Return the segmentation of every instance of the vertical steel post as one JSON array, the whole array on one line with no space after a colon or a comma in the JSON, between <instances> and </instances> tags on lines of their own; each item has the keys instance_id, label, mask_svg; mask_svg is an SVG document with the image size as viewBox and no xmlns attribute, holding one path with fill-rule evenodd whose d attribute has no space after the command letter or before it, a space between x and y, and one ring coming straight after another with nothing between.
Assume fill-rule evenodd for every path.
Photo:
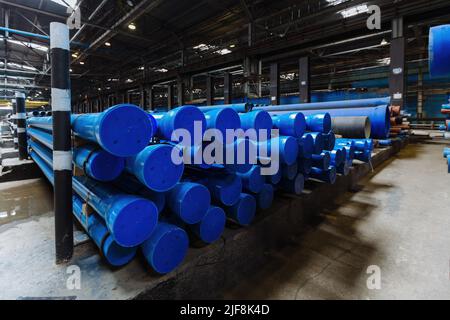
<instances>
[{"instance_id":1,"label":"vertical steel post","mask_svg":"<svg viewBox=\"0 0 450 320\"><path fill-rule=\"evenodd\" d=\"M390 92L392 100L392 104L402 107L404 106L406 91L406 65L405 61L406 41L403 32L404 23L402 17L393 20L392 25L392 36L390 52L391 61L390 64L390 73L389 82Z\"/></svg>"},{"instance_id":2,"label":"vertical steel post","mask_svg":"<svg viewBox=\"0 0 450 320\"><path fill-rule=\"evenodd\" d=\"M171 110L174 106L174 88L172 84L169 84L167 88L167 101L168 110Z\"/></svg>"},{"instance_id":3,"label":"vertical steel post","mask_svg":"<svg viewBox=\"0 0 450 320\"><path fill-rule=\"evenodd\" d=\"M17 104L16 99L13 99L12 102L12 106L13 110L12 115L13 131L14 131L13 137L14 147L17 151L18 147L18 143L17 128Z\"/></svg>"},{"instance_id":4,"label":"vertical steel post","mask_svg":"<svg viewBox=\"0 0 450 320\"><path fill-rule=\"evenodd\" d=\"M71 110L71 102L70 79L69 69L70 63L69 30L65 24L54 22L50 23L50 41L52 101L53 143L54 196L56 264L67 262L71 259L73 252L72 188L72 163L71 140L71 126L70 122Z\"/></svg>"},{"instance_id":5,"label":"vertical steel post","mask_svg":"<svg viewBox=\"0 0 450 320\"><path fill-rule=\"evenodd\" d=\"M26 126L26 122L25 99L25 94L22 92L16 92L15 95L16 101L17 115L16 120L17 118L17 135L18 139L19 159L23 160L27 159L28 155L27 149Z\"/></svg>"},{"instance_id":6,"label":"vertical steel post","mask_svg":"<svg viewBox=\"0 0 450 320\"><path fill-rule=\"evenodd\" d=\"M206 79L206 103L209 107L210 106L214 105L214 85L212 76L208 75Z\"/></svg>"},{"instance_id":7,"label":"vertical steel post","mask_svg":"<svg viewBox=\"0 0 450 320\"><path fill-rule=\"evenodd\" d=\"M300 103L310 103L311 101L310 78L310 59L307 55L306 57L301 57L299 60L299 87Z\"/></svg>"},{"instance_id":8,"label":"vertical steel post","mask_svg":"<svg viewBox=\"0 0 450 320\"><path fill-rule=\"evenodd\" d=\"M185 82L184 78L180 77L177 81L177 102L178 106L183 106L185 103L185 99L184 95L185 91Z\"/></svg>"},{"instance_id":9,"label":"vertical steel post","mask_svg":"<svg viewBox=\"0 0 450 320\"><path fill-rule=\"evenodd\" d=\"M279 64L277 63L272 63L270 66L270 88L271 104L274 105L280 105L280 79Z\"/></svg>"},{"instance_id":10,"label":"vertical steel post","mask_svg":"<svg viewBox=\"0 0 450 320\"><path fill-rule=\"evenodd\" d=\"M231 73L226 72L224 76L224 104L231 104L232 102L232 77Z\"/></svg>"}]
</instances>

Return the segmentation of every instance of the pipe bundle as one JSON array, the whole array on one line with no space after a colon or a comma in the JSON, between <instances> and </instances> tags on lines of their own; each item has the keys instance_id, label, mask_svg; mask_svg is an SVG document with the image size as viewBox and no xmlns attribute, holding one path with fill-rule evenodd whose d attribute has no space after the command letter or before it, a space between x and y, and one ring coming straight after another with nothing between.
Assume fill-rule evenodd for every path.
<instances>
[{"instance_id":1,"label":"pipe bundle","mask_svg":"<svg viewBox=\"0 0 450 320\"><path fill-rule=\"evenodd\" d=\"M261 110L248 111L248 105L235 105L228 107L205 107L183 106L164 113L148 113L136 106L123 104L112 107L101 113L73 115L71 119L73 133L76 138L73 154L73 165L78 171L73 180L73 214L93 240L109 263L118 266L128 263L140 249L152 269L159 273L171 272L184 260L190 241L200 241L207 244L218 240L224 231L226 221L245 227L251 225L256 216L257 209L265 210L270 209L276 190L301 195L307 180L312 179L327 183L335 183L337 174L348 175L354 159L370 162L373 140L337 139L332 129L333 117L330 113L321 111L305 115L301 112L278 113ZM49 180L53 182L53 139L52 119L48 117L32 117L27 120L30 154ZM256 129L256 137L236 136L232 141L194 140L179 146L186 134L195 138L207 136L211 129L224 136L230 130L246 131ZM231 159L225 156L224 163L209 163L202 157L211 146L216 146L214 153L233 151ZM269 177L262 174L270 166L279 155L279 167ZM244 159L237 159L239 150L245 150ZM280 135L272 135L271 130L279 130ZM200 163L190 162L200 157ZM277 154L272 154L272 146Z\"/></svg>"}]
</instances>

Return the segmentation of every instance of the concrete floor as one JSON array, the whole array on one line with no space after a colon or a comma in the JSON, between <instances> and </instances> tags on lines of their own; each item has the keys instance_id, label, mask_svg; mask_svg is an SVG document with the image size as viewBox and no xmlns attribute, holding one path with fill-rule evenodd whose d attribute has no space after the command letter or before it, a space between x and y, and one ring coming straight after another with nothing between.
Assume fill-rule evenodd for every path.
<instances>
[{"instance_id":1,"label":"concrete floor","mask_svg":"<svg viewBox=\"0 0 450 320\"><path fill-rule=\"evenodd\" d=\"M311 226L307 232L292 241L291 245L275 253L271 262L238 287L228 292L225 298L238 299L450 299L450 215L448 211L450 203L450 180L442 154L443 144L431 142L427 144L411 144L398 155L387 162L373 174L361 182L361 190L344 195L318 219L316 227ZM381 289L369 290L367 286L368 275L367 268L373 265L379 266L381 273Z\"/></svg>"},{"instance_id":2,"label":"concrete floor","mask_svg":"<svg viewBox=\"0 0 450 320\"><path fill-rule=\"evenodd\" d=\"M450 204L450 176L446 172L446 166L441 154L444 145L437 143L411 144L360 183L361 189L353 193L348 193L341 197L318 218L314 226L272 255L271 263L260 269L249 279L226 293L225 298L265 299L450 299L450 216L446 210ZM50 188L44 180L33 180L27 182L1 183L0 191L0 299L15 299L19 297L63 297L67 299L121 299L135 296L140 285L153 280L140 261L134 261L125 269L111 269L100 258L95 247L89 244L77 248L73 263L81 267L83 271L81 292L66 289L68 276L66 267L54 265L52 202ZM367 267L376 264L381 270L381 290L368 290L366 283L368 278Z\"/></svg>"}]
</instances>

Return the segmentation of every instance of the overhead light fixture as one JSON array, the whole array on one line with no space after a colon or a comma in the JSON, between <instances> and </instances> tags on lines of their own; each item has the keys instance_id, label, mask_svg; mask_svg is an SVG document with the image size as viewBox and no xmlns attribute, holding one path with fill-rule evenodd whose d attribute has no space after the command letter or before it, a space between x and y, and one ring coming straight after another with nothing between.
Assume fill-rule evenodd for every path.
<instances>
[{"instance_id":1,"label":"overhead light fixture","mask_svg":"<svg viewBox=\"0 0 450 320\"><path fill-rule=\"evenodd\" d=\"M344 18L349 18L363 13L367 13L369 10L367 5L365 4L361 5L360 5L343 10L339 12L342 16Z\"/></svg>"},{"instance_id":2,"label":"overhead light fixture","mask_svg":"<svg viewBox=\"0 0 450 320\"><path fill-rule=\"evenodd\" d=\"M110 47L111 47L111 43L109 42L105 42L105 46Z\"/></svg>"},{"instance_id":3,"label":"overhead light fixture","mask_svg":"<svg viewBox=\"0 0 450 320\"><path fill-rule=\"evenodd\" d=\"M79 62L80 65L84 65L85 63L82 61Z\"/></svg>"},{"instance_id":4,"label":"overhead light fixture","mask_svg":"<svg viewBox=\"0 0 450 320\"><path fill-rule=\"evenodd\" d=\"M137 69L143 71L145 68L146 67L142 66Z\"/></svg>"},{"instance_id":5,"label":"overhead light fixture","mask_svg":"<svg viewBox=\"0 0 450 320\"><path fill-rule=\"evenodd\" d=\"M71 72L73 72L73 70L71 69L68 70Z\"/></svg>"},{"instance_id":6,"label":"overhead light fixture","mask_svg":"<svg viewBox=\"0 0 450 320\"><path fill-rule=\"evenodd\" d=\"M70 55L74 58L77 58L78 57L77 53L72 53L72 55Z\"/></svg>"},{"instance_id":7,"label":"overhead light fixture","mask_svg":"<svg viewBox=\"0 0 450 320\"><path fill-rule=\"evenodd\" d=\"M134 23L130 23L128 26L129 29L132 30L136 30L136 25Z\"/></svg>"},{"instance_id":8,"label":"overhead light fixture","mask_svg":"<svg viewBox=\"0 0 450 320\"><path fill-rule=\"evenodd\" d=\"M237 45L233 44L232 44L228 47L233 48Z\"/></svg>"},{"instance_id":9,"label":"overhead light fixture","mask_svg":"<svg viewBox=\"0 0 450 320\"><path fill-rule=\"evenodd\" d=\"M381 45L388 45L389 43L385 40L387 39L383 39L381 42Z\"/></svg>"}]
</instances>

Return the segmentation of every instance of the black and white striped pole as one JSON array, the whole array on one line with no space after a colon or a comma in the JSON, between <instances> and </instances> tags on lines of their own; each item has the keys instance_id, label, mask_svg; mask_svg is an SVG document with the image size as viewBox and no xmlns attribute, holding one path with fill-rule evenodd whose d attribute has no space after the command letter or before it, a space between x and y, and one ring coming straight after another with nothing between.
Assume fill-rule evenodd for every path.
<instances>
[{"instance_id":1,"label":"black and white striped pole","mask_svg":"<svg viewBox=\"0 0 450 320\"><path fill-rule=\"evenodd\" d=\"M17 135L18 140L19 158L20 160L24 160L28 158L27 146L26 129L26 121L25 98L25 94L22 92L15 92L16 106L17 114L16 112Z\"/></svg>"},{"instance_id":2,"label":"black and white striped pole","mask_svg":"<svg viewBox=\"0 0 450 320\"><path fill-rule=\"evenodd\" d=\"M12 114L13 135L14 148L17 150L18 149L18 145L17 126L17 106L16 99L13 99L12 102L13 113Z\"/></svg>"},{"instance_id":3,"label":"black and white striped pole","mask_svg":"<svg viewBox=\"0 0 450 320\"><path fill-rule=\"evenodd\" d=\"M72 164L71 141L71 125L70 121L71 113L71 99L69 66L70 62L69 35L69 30L67 25L61 23L51 22L50 27L51 88L52 113L53 129L53 159L54 181L55 236L56 256L56 263L64 263L71 259L73 252L72 188Z\"/></svg>"}]
</instances>

